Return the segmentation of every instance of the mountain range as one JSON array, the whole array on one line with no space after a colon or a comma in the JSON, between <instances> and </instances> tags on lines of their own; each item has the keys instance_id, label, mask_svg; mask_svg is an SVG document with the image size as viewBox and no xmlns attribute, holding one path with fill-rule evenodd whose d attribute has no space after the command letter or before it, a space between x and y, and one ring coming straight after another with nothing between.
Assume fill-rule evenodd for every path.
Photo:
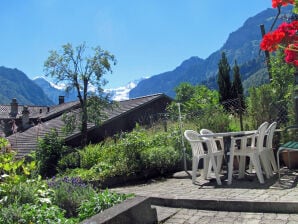
<instances>
[{"instance_id":1,"label":"mountain range","mask_svg":"<svg viewBox=\"0 0 298 224\"><path fill-rule=\"evenodd\" d=\"M252 17L247 19L243 25L238 29L230 34L227 40L221 48L205 59L202 59L198 57L192 57L182 62L182 64L173 70L153 76L145 80L142 80L135 88L130 91L129 95L131 98L150 94L160 92L166 93L168 95L173 97L175 94L174 89L182 82L188 82L192 84L207 84L207 86L212 88L217 87L216 80L218 65L222 53L224 51L231 66L234 65L235 59L240 67L240 71L242 76L242 81L246 82L244 86L247 88L251 85L258 85L269 79L266 68L264 55L260 53L259 45L262 37L261 33L260 24L264 24L265 30L269 30L277 14L277 10L270 8ZM283 17L291 13L292 7L285 7L282 12ZM257 78L253 76L260 75L267 76L267 78ZM253 83L248 80L252 76L251 80L257 81L259 83ZM277 27L283 20L279 19L276 24Z\"/></svg>"},{"instance_id":2,"label":"mountain range","mask_svg":"<svg viewBox=\"0 0 298 224\"><path fill-rule=\"evenodd\" d=\"M194 56L184 61L177 67L174 70L151 76L151 77L130 82L125 86L114 89L106 89L105 92L111 94L114 100L119 100L137 97L157 93L164 93L172 97L175 97L175 87L182 82L188 82L192 84L202 84L207 86L212 89L217 89L217 75L218 63L221 57L221 53L224 51L232 68L236 59L240 67L240 71L243 84L245 91L251 86L257 86L268 81L268 74L263 53L259 49L259 45L261 38L260 24L264 24L266 30L268 31L278 11L270 8L246 20L244 24L238 29L230 34L223 46L205 59ZM16 69L6 68L2 66L0 69L0 104L6 104L10 103L12 98L16 98L20 104L35 105L49 105L58 104L58 95L65 95L65 102L76 100L78 95L74 92L65 93L63 85L58 86L41 77L30 80L23 72ZM292 7L285 7L281 13L283 16L291 13ZM282 22L279 18L276 26Z\"/></svg>"},{"instance_id":3,"label":"mountain range","mask_svg":"<svg viewBox=\"0 0 298 224\"><path fill-rule=\"evenodd\" d=\"M53 105L54 103L45 93L42 88L35 84L32 80L28 78L26 74L21 71L17 69L12 69L1 66L0 69L0 104L9 104L13 98L16 98L19 103L23 105Z\"/></svg>"}]
</instances>

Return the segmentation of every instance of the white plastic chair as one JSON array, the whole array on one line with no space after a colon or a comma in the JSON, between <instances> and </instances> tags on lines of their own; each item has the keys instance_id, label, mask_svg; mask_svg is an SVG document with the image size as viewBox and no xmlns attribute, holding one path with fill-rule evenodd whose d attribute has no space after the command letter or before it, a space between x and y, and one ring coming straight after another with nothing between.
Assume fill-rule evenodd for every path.
<instances>
[{"instance_id":1,"label":"white plastic chair","mask_svg":"<svg viewBox=\"0 0 298 224\"><path fill-rule=\"evenodd\" d=\"M223 137L208 137L208 140L209 138L211 144L211 148L212 152L216 155L216 164L218 169L218 173L220 172L222 165L223 158L224 154L224 148ZM201 129L200 132L201 135L212 134L214 134L215 133L208 129ZM211 164L209 164L207 177L209 177L209 176L211 172L211 168L212 170ZM203 139L206 139L206 137L203 137ZM219 144L220 148L219 150L218 146Z\"/></svg>"},{"instance_id":2,"label":"white plastic chair","mask_svg":"<svg viewBox=\"0 0 298 224\"><path fill-rule=\"evenodd\" d=\"M229 153L230 157L228 167L228 184L231 184L232 182L233 166L234 156L239 156L240 158L239 171L239 177L240 177L244 176L245 168L246 157L249 157L251 162L253 165L255 169L258 179L260 183L264 183L264 179L263 177L260 159L260 157L262 161L264 158L264 139L266 128L267 130L268 123L264 122L265 123L261 124L256 135L252 135L254 140L257 136L257 141L253 140L254 143L255 141L255 145L251 146L247 146L247 142L248 136L238 137L231 137L231 148ZM236 149L235 144L236 146L236 140L240 140L240 149ZM267 163L266 164L265 162L264 167L266 167Z\"/></svg>"},{"instance_id":3,"label":"white plastic chair","mask_svg":"<svg viewBox=\"0 0 298 224\"><path fill-rule=\"evenodd\" d=\"M257 149L260 157L261 165L265 173L267 179L274 175L273 174L271 167L270 162L268 155L268 151L270 150L267 150L264 144L265 142L267 145L269 126L268 128L269 124L268 122L263 122L259 127L257 131L252 137L247 137L250 138L251 138L251 144L246 146L248 147ZM265 128L264 127L266 128L265 133L261 140L263 143L263 145L258 145L259 133L261 128ZM253 165L251 161L250 160L249 168L249 172L253 171L252 170ZM266 142L264 141L265 137L266 135L267 137ZM244 175L244 171L240 176L242 177Z\"/></svg>"},{"instance_id":4,"label":"white plastic chair","mask_svg":"<svg viewBox=\"0 0 298 224\"><path fill-rule=\"evenodd\" d=\"M273 138L274 134L277 124L277 122L274 122L270 124L265 133L267 137L266 138L265 152L266 152L268 160L269 160L269 166L271 170L271 171L278 172L277 165L273 150ZM271 177L273 174L273 172L271 172Z\"/></svg>"},{"instance_id":5,"label":"white plastic chair","mask_svg":"<svg viewBox=\"0 0 298 224\"><path fill-rule=\"evenodd\" d=\"M195 131L191 130L187 130L183 133L188 142L190 143L192 151L192 182L195 183L198 166L200 160L203 159L204 173L204 177L206 180L207 176L207 172L209 165L209 161L210 161L215 173L216 179L218 185L221 185L221 181L218 173L218 169L216 165L215 158L217 154L212 152L210 140L208 139L203 139L201 138L199 133ZM207 147L207 151L204 151L203 143L205 143Z\"/></svg>"}]
</instances>

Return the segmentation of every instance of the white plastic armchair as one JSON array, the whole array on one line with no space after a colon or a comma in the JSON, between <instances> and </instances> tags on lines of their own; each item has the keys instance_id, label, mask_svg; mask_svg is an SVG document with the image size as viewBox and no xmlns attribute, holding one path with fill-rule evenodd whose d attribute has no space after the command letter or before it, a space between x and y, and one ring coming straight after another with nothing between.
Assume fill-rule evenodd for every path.
<instances>
[{"instance_id":1,"label":"white plastic armchair","mask_svg":"<svg viewBox=\"0 0 298 224\"><path fill-rule=\"evenodd\" d=\"M217 143L220 145L221 150L225 150L224 149L223 137L211 137L214 139L215 143ZM208 129L201 129L200 132L201 135L209 134L213 134L215 133ZM216 148L218 145L216 144Z\"/></svg>"},{"instance_id":2,"label":"white plastic armchair","mask_svg":"<svg viewBox=\"0 0 298 224\"><path fill-rule=\"evenodd\" d=\"M223 158L224 154L224 146L223 137L208 137L208 138L210 141L211 146L210 147L212 151L216 157L216 163L218 170L216 171L220 172L222 165ZM201 129L200 132L201 135L212 134L214 134L215 133L208 129ZM209 176L211 172L212 167L210 165L212 164L209 164L207 177L209 177ZM206 139L206 137L203 137L203 139ZM220 149L217 147L220 146Z\"/></svg>"},{"instance_id":3,"label":"white plastic armchair","mask_svg":"<svg viewBox=\"0 0 298 224\"><path fill-rule=\"evenodd\" d=\"M218 185L221 185L221 181L218 173L218 169L216 165L215 158L216 155L212 152L211 148L211 144L209 140L207 139L203 139L201 138L199 133L195 131L191 130L187 130L183 133L188 142L190 143L192 151L192 182L195 183L196 179L197 169L198 171L198 165L200 160L203 159L204 175L205 180L207 177L207 172L209 165L209 161L210 161L215 173L216 179ZM205 143L207 147L207 151L204 151L204 148L203 143Z\"/></svg>"},{"instance_id":4,"label":"white plastic armchair","mask_svg":"<svg viewBox=\"0 0 298 224\"><path fill-rule=\"evenodd\" d=\"M265 131L266 131L268 124L264 122L264 123L260 125L258 129L257 134L252 136L253 139L257 137L257 140L255 141L255 145L249 146L247 146L247 142L248 136L238 137L232 137L231 140L231 147L230 152L227 154L230 155L230 158L228 166L228 184L231 184L232 181L233 167L234 156L239 156L240 158L239 171L239 176L240 178L244 176L245 168L246 157L249 157L251 162L255 169L258 179L260 183L264 183L264 179L263 177L260 159L260 157L263 161L264 157L264 145L263 147L264 141ZM240 149L237 149L236 144L236 140L240 141ZM266 167L268 163L264 160L264 167Z\"/></svg>"},{"instance_id":5,"label":"white plastic armchair","mask_svg":"<svg viewBox=\"0 0 298 224\"><path fill-rule=\"evenodd\" d=\"M269 166L271 170L272 171L276 172L278 171L277 166L277 165L273 150L273 138L275 130L276 130L277 122L272 122L267 129L265 135L266 133L266 138L265 151L267 155L268 161L269 159ZM271 172L271 176L272 175L274 174Z\"/></svg>"},{"instance_id":6,"label":"white plastic armchair","mask_svg":"<svg viewBox=\"0 0 298 224\"><path fill-rule=\"evenodd\" d=\"M248 147L257 149L258 151L261 163L261 165L265 173L266 177L266 178L270 178L273 174L270 164L270 161L268 155L268 149L267 151L264 143L268 144L265 142L265 136L268 135L269 127L268 129L269 123L267 122L263 122L259 127L257 130L257 131L251 138L251 144L246 146ZM264 138L264 139L259 140L260 139L259 136L260 129L264 129L262 128L266 128L264 136L261 138ZM253 165L251 161L250 162L249 167L249 171L251 172ZM258 140L261 141L262 141L263 144L261 145L261 142L259 142L260 144L258 144ZM268 136L266 140L267 142L268 138Z\"/></svg>"}]
</instances>

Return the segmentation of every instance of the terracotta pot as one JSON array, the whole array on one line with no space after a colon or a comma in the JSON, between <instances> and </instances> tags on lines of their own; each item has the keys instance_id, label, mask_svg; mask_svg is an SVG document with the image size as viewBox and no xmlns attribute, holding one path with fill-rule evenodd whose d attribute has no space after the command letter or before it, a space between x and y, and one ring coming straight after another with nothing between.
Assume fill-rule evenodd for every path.
<instances>
[{"instance_id":1,"label":"terracotta pot","mask_svg":"<svg viewBox=\"0 0 298 224\"><path fill-rule=\"evenodd\" d=\"M282 160L286 166L290 169L297 169L298 167L298 151L291 151L285 150L281 152L281 156Z\"/></svg>"}]
</instances>

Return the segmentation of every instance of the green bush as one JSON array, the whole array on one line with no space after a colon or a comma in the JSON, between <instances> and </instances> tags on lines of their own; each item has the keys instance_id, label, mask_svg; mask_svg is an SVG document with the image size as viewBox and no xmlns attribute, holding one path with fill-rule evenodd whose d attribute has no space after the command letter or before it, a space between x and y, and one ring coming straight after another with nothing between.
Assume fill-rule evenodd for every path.
<instances>
[{"instance_id":1,"label":"green bush","mask_svg":"<svg viewBox=\"0 0 298 224\"><path fill-rule=\"evenodd\" d=\"M157 170L162 173L172 168L176 165L180 158L181 154L171 146L159 146L157 147L147 148L146 150L142 151L141 156L142 163L145 169L153 169Z\"/></svg>"},{"instance_id":2,"label":"green bush","mask_svg":"<svg viewBox=\"0 0 298 224\"><path fill-rule=\"evenodd\" d=\"M63 156L62 157L58 162L57 168L60 173L68 169L72 169L80 167L80 153L76 151Z\"/></svg>"},{"instance_id":3,"label":"green bush","mask_svg":"<svg viewBox=\"0 0 298 224\"><path fill-rule=\"evenodd\" d=\"M65 212L57 206L53 205L49 205L45 203L43 204L31 204L27 203L22 205L15 204L11 204L7 207L1 208L0 219L0 224L9 224L22 223L26 224L37 223L78 223L76 219L67 219L63 216Z\"/></svg>"},{"instance_id":4,"label":"green bush","mask_svg":"<svg viewBox=\"0 0 298 224\"><path fill-rule=\"evenodd\" d=\"M177 127L169 128L169 132L160 131L152 133L149 131L139 127L129 133L122 133L115 142L115 139L107 139L104 143L95 145L89 145L80 151L81 167L73 170L67 170L66 173L70 176L78 176L85 180L98 180L103 181L108 178L123 175L130 176L144 171L144 167L148 167L148 169L155 169L161 171L175 166L181 152L181 134ZM161 166L162 160L167 162ZM150 158L145 158L146 156L150 156ZM149 152L151 148L153 152ZM157 158L155 162L153 161Z\"/></svg>"},{"instance_id":5,"label":"green bush","mask_svg":"<svg viewBox=\"0 0 298 224\"><path fill-rule=\"evenodd\" d=\"M24 222L20 222L21 219L22 221L22 208L19 204L15 203L14 204L10 204L6 206L1 208L0 217L0 223L3 224L9 224L22 223L26 223Z\"/></svg>"},{"instance_id":6,"label":"green bush","mask_svg":"<svg viewBox=\"0 0 298 224\"><path fill-rule=\"evenodd\" d=\"M53 203L61 208L66 211L65 217L77 217L77 212L80 205L83 200L88 200L95 192L95 190L89 185L84 183L80 178L76 178L64 177L61 179L57 179L53 177L51 180L48 180L48 186L52 189L54 190Z\"/></svg>"},{"instance_id":7,"label":"green bush","mask_svg":"<svg viewBox=\"0 0 298 224\"><path fill-rule=\"evenodd\" d=\"M36 191L37 189L34 183L30 182L24 182L13 185L11 188L9 194L7 194L7 199L5 202L5 204L11 204L15 203L19 204L34 203L36 200Z\"/></svg>"},{"instance_id":8,"label":"green bush","mask_svg":"<svg viewBox=\"0 0 298 224\"><path fill-rule=\"evenodd\" d=\"M98 213L102 212L102 211L115 205L116 204L120 203L126 199L130 197L132 197L132 195L128 195L113 193L107 190L103 191L104 192L94 194L92 197L87 200L83 201L81 205L78 210L79 211L79 215L78 216L80 221L82 221Z\"/></svg>"},{"instance_id":9,"label":"green bush","mask_svg":"<svg viewBox=\"0 0 298 224\"><path fill-rule=\"evenodd\" d=\"M80 151L80 167L83 168L88 169L92 167L94 165L98 163L98 160L100 156L101 152L101 145L99 144L95 144L97 145L89 145L85 147L84 148L84 149Z\"/></svg>"},{"instance_id":10,"label":"green bush","mask_svg":"<svg viewBox=\"0 0 298 224\"><path fill-rule=\"evenodd\" d=\"M36 159L38 162L38 171L41 176L46 177L50 177L56 174L57 172L57 165L62 156L67 150L66 146L64 146L64 142L63 139L58 136L58 132L57 131L53 129L50 133L46 134L46 135L43 139L39 139L38 144L38 146L36 152Z\"/></svg>"},{"instance_id":11,"label":"green bush","mask_svg":"<svg viewBox=\"0 0 298 224\"><path fill-rule=\"evenodd\" d=\"M230 119L229 118L229 114L220 106L216 106L218 107L213 107L205 108L202 112L201 116L198 117L195 121L200 130L201 129L203 128L212 130L214 132L219 132L230 131L229 128Z\"/></svg>"}]
</instances>

